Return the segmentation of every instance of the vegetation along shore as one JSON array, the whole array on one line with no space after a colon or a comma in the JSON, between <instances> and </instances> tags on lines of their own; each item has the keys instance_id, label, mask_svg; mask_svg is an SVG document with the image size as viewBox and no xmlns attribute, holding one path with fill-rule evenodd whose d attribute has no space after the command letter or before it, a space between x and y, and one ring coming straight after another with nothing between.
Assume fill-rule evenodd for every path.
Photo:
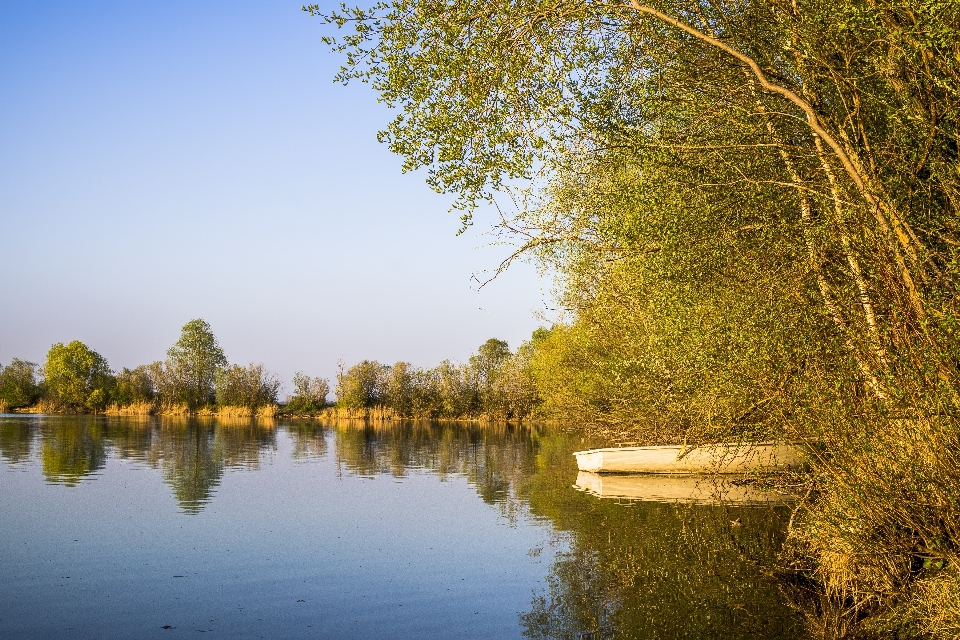
<instances>
[{"instance_id":1,"label":"vegetation along shore","mask_svg":"<svg viewBox=\"0 0 960 640\"><path fill-rule=\"evenodd\" d=\"M366 81L397 114L379 137L404 159L404 170L424 169L431 186L454 197L468 226L478 203L499 202L491 233L556 277L560 306L569 312L535 341L527 358L541 415L562 415L599 434L650 444L748 439L804 441L818 445L811 472L796 481L800 498L781 557L781 573L815 634L826 637L957 637L960 633L960 70L960 6L955 2L913 0L585 2L400 0L327 13L317 5L304 8L328 26L326 41L345 60L337 81Z\"/></svg>"},{"instance_id":2,"label":"vegetation along shore","mask_svg":"<svg viewBox=\"0 0 960 640\"><path fill-rule=\"evenodd\" d=\"M431 369L420 369L402 361L390 366L367 359L348 368L341 364L334 389L336 400L329 403L330 380L297 372L292 381L293 393L281 401L278 396L283 383L261 364L230 365L209 324L200 318L184 324L179 340L167 352L167 360L113 372L105 358L80 341L52 345L42 366L16 358L0 370L0 411L27 413L101 413L115 415L202 415L224 417L273 417L277 415L382 420L411 419L505 421L532 417L539 402L529 362L536 342L548 332L541 330L514 354L505 341L490 339L464 364L446 361Z\"/></svg>"}]
</instances>

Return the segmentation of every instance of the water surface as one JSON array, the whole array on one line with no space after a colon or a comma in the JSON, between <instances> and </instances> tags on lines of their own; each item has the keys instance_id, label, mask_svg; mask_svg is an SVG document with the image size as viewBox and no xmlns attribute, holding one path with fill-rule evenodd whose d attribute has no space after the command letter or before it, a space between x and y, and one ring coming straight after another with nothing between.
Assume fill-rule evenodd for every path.
<instances>
[{"instance_id":1,"label":"water surface","mask_svg":"<svg viewBox=\"0 0 960 640\"><path fill-rule=\"evenodd\" d=\"M571 452L590 444L577 435L551 429L447 424L258 423L192 419L0 416L0 638L182 638L202 632L233 638L691 638L801 638L800 623L768 573L783 539L785 508L605 500L574 489L577 472Z\"/></svg>"}]
</instances>

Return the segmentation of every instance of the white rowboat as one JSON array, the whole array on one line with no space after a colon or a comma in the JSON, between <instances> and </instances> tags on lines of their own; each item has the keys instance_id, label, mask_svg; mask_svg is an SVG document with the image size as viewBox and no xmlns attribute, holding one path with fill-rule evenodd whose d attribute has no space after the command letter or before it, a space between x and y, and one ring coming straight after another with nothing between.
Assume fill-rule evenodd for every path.
<instances>
[{"instance_id":1,"label":"white rowboat","mask_svg":"<svg viewBox=\"0 0 960 640\"><path fill-rule=\"evenodd\" d=\"M686 448L680 445L664 446L610 448L593 449L574 453L580 470L598 473L646 473L669 474L736 473L763 472L802 465L801 447L797 445L767 442L737 444L725 443Z\"/></svg>"}]
</instances>

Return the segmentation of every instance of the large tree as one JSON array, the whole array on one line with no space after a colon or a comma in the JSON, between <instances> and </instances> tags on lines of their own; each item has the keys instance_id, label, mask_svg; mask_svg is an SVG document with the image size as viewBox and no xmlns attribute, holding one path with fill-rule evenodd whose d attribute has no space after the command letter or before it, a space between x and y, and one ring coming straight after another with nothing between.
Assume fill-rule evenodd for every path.
<instances>
[{"instance_id":1,"label":"large tree","mask_svg":"<svg viewBox=\"0 0 960 640\"><path fill-rule=\"evenodd\" d=\"M183 400L192 408L213 402L215 397L215 383L218 372L227 366L227 360L209 324L202 319L195 319L188 322L183 326L179 340L167 352L174 369L182 372L182 376L186 381Z\"/></svg>"},{"instance_id":2,"label":"large tree","mask_svg":"<svg viewBox=\"0 0 960 640\"><path fill-rule=\"evenodd\" d=\"M905 377L923 385L957 387L954 331L960 180L956 168L960 129L960 86L956 52L960 50L957 6L933 1L756 2L670 1L657 3L529 0L482 2L397 0L326 16L329 21L354 31L331 44L347 55L339 80L364 79L399 113L380 137L405 158L404 169L428 168L428 181L437 189L456 193L467 224L473 204L524 179L543 185L585 169L584 159L621 151L663 150L662 162L724 167L723 181L684 185L740 208L758 188L769 187L792 208L795 224L783 231L806 249L804 258L824 311L853 359L860 378L878 401L893 401ZM596 218L529 219L526 201L517 220L504 220L503 230L529 234L525 249L562 241L608 252L619 250L617 239L601 235ZM781 223L780 206L754 223L768 227ZM731 219L721 231L737 234L739 220Z\"/></svg>"},{"instance_id":3,"label":"large tree","mask_svg":"<svg viewBox=\"0 0 960 640\"><path fill-rule=\"evenodd\" d=\"M68 344L56 343L50 348L43 368L47 393L57 402L72 408L81 408L102 409L106 404L113 381L112 374L106 359L77 339Z\"/></svg>"},{"instance_id":4,"label":"large tree","mask_svg":"<svg viewBox=\"0 0 960 640\"><path fill-rule=\"evenodd\" d=\"M325 16L348 34L330 42L347 57L339 80L367 80L397 114L380 138L405 159L404 170L425 168L433 188L456 194L467 225L475 204L507 192L498 230L519 243L517 256L533 256L557 271L570 326L556 329L532 364L567 401L615 425L635 415L669 418L643 433L679 439L697 428L701 436L762 435L773 422L828 445L810 494L819 500L795 521L806 524L793 536L818 563L808 570L859 619L872 608L895 604L923 567L958 561L960 518L956 416L960 408L960 214L960 4L936 0L667 0L659 2L571 0L395 0ZM937 609L919 601L917 612Z\"/></svg>"}]
</instances>

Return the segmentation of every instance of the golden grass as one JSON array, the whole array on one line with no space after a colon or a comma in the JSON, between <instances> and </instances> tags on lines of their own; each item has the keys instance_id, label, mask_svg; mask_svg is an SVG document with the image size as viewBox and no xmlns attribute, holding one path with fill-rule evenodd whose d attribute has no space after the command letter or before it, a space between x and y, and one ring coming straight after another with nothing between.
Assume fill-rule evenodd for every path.
<instances>
[{"instance_id":1,"label":"golden grass","mask_svg":"<svg viewBox=\"0 0 960 640\"><path fill-rule=\"evenodd\" d=\"M265 405L258 408L256 414L257 418L269 418L271 419L275 417L279 410L278 406L274 404L269 405Z\"/></svg>"},{"instance_id":2,"label":"golden grass","mask_svg":"<svg viewBox=\"0 0 960 640\"><path fill-rule=\"evenodd\" d=\"M922 630L935 638L960 638L960 568L954 563L932 578L918 582L914 601L913 612Z\"/></svg>"},{"instance_id":3,"label":"golden grass","mask_svg":"<svg viewBox=\"0 0 960 640\"><path fill-rule=\"evenodd\" d=\"M103 413L107 415L126 416L143 416L152 415L156 410L155 405L151 402L136 402L131 404L122 406L115 404L109 405Z\"/></svg>"},{"instance_id":4,"label":"golden grass","mask_svg":"<svg viewBox=\"0 0 960 640\"><path fill-rule=\"evenodd\" d=\"M252 418L254 414L253 410L249 407L241 406L222 406L217 408L216 415L219 418Z\"/></svg>"},{"instance_id":5,"label":"golden grass","mask_svg":"<svg viewBox=\"0 0 960 640\"><path fill-rule=\"evenodd\" d=\"M164 403L159 408L156 415L167 416L184 416L191 415L188 405L184 404L170 403Z\"/></svg>"},{"instance_id":6,"label":"golden grass","mask_svg":"<svg viewBox=\"0 0 960 640\"><path fill-rule=\"evenodd\" d=\"M278 411L277 405L265 405L254 409L243 406L224 406L218 407L214 415L219 418L273 418Z\"/></svg>"},{"instance_id":7,"label":"golden grass","mask_svg":"<svg viewBox=\"0 0 960 640\"><path fill-rule=\"evenodd\" d=\"M402 416L392 409L387 407L379 406L375 407L353 409L342 407L329 407L320 412L320 417L331 419L344 420L369 420L378 421L401 420Z\"/></svg>"},{"instance_id":8,"label":"golden grass","mask_svg":"<svg viewBox=\"0 0 960 640\"><path fill-rule=\"evenodd\" d=\"M45 398L40 400L37 404L27 407L21 407L14 410L16 413L31 414L56 414L60 413L67 414L72 414L77 412L65 407L54 401Z\"/></svg>"},{"instance_id":9,"label":"golden grass","mask_svg":"<svg viewBox=\"0 0 960 640\"><path fill-rule=\"evenodd\" d=\"M787 551L804 573L819 584L824 596L842 608L836 628L873 630L874 635L908 637L894 626L909 623L923 626L931 637L954 638L960 636L960 497L960 436L951 416L922 416L910 419L875 419L852 428L825 433L828 455L814 465L812 478L819 497L797 514L797 526L791 530Z\"/></svg>"}]
</instances>

